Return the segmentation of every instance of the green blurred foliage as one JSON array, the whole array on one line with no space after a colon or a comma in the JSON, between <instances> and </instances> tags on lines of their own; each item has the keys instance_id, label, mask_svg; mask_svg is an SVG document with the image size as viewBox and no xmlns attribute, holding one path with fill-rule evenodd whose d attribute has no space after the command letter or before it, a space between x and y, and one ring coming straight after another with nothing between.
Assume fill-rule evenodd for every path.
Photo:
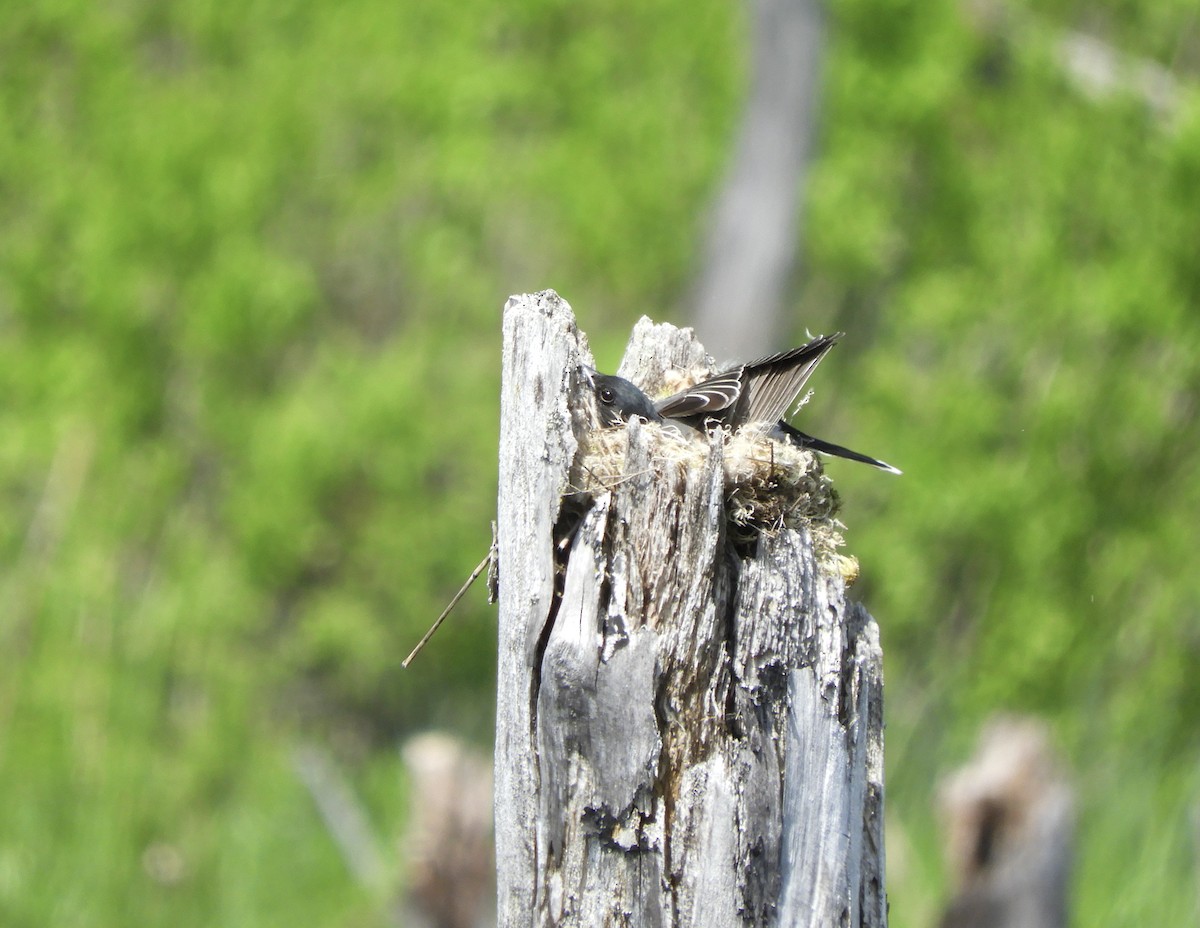
<instances>
[{"instance_id":1,"label":"green blurred foliage","mask_svg":"<svg viewBox=\"0 0 1200 928\"><path fill-rule=\"evenodd\" d=\"M297 742L327 743L368 804L390 851L403 813L397 739L428 724L451 724L485 740L492 723L494 616L477 592L410 673L398 663L487 548L494 505L500 309L507 294L557 284L582 304L662 304L686 279L697 207L720 165L737 98L736 21L724 6L524 4L253 3L235 8L130 1L99 5L75 2L7 4L0 17L0 487L0 649L0 921L4 924L389 924L389 900L354 885L291 765ZM624 309L609 323L615 333L633 316Z\"/></svg>"},{"instance_id":2,"label":"green blurred foliage","mask_svg":"<svg viewBox=\"0 0 1200 928\"><path fill-rule=\"evenodd\" d=\"M840 3L823 160L811 191L809 308L832 305L838 327L870 340L854 363L859 381L838 387L839 431L883 438L883 454L907 470L900 488L851 472L842 480L852 545L864 564L863 598L883 624L889 686L889 771L895 826L913 833L925 873L889 883L897 924L938 886L927 804L917 802L952 757L965 755L981 718L998 709L1030 712L1051 718L1080 781L1081 809L1076 924L1142 924L1151 919L1191 921L1197 911L1196 850L1189 836L1198 796L1200 683L1192 670L1200 661L1200 576L1187 567L1200 514L1198 402L1200 189L1200 108L1193 88L1199 36L1195 14L1177 5L1170 29L1145 28L1151 4L1013 16L999 36L954 4L894 4L888 16L875 3ZM1056 50L1063 30L1104 22L1102 36L1126 53L1177 65L1182 92L1178 111L1158 117L1130 93L1094 101L1065 75Z\"/></svg>"},{"instance_id":3,"label":"green blurred foliage","mask_svg":"<svg viewBox=\"0 0 1200 928\"><path fill-rule=\"evenodd\" d=\"M602 366L614 368L627 327L642 313L677 322L707 204L728 154L747 72L744 9L708 2L377 4L41 1L0 7L0 558L0 923L16 925L388 924L386 897L354 885L292 768L293 750L306 739L328 744L390 842L404 819L397 739L428 724L449 724L486 742L491 724L494 617L476 590L409 673L397 664L487 548L494 505L500 309L508 293L555 287L574 304ZM835 462L864 600L882 623L887 657L890 892L894 925L927 925L944 888L930 803L934 779L966 754L980 721L1000 708L1049 717L1077 776L1081 800L1076 924L1136 925L1193 918L1200 682L1200 577L1188 567L1199 520L1200 270L1200 30L1188 1L1012 2L994 23L949 0L833 1L820 156L807 198L805 277L796 296L795 327L851 333L817 378L812 429L904 466L899 480ZM1062 73L1055 44L1065 29L1081 29L1171 69L1181 88L1176 110L1158 116L1130 94L1092 99Z\"/></svg>"}]
</instances>

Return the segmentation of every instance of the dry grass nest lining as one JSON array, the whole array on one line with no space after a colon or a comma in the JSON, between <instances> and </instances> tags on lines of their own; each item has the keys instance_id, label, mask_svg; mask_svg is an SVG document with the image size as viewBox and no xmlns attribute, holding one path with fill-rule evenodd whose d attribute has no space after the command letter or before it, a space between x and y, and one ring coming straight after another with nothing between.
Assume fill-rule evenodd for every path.
<instances>
[{"instance_id":1,"label":"dry grass nest lining","mask_svg":"<svg viewBox=\"0 0 1200 928\"><path fill-rule=\"evenodd\" d=\"M785 528L808 527L818 553L831 554L843 544L836 515L840 507L840 498L815 455L794 445L769 439L762 428L742 427L735 435L726 435L723 457L726 505L734 539L747 541L761 533L773 534ZM612 489L631 476L624 469L629 436L626 427L590 430L581 444L575 489L594 493ZM680 436L674 431L652 423L642 425L650 440L651 456L656 474L664 475L707 464L709 444Z\"/></svg>"}]
</instances>

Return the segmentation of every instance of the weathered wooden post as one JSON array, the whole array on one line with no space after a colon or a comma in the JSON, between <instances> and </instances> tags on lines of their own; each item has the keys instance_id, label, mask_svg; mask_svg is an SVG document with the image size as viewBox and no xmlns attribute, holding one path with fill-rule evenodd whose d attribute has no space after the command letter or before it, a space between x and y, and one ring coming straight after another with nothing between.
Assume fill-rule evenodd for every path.
<instances>
[{"instance_id":1,"label":"weathered wooden post","mask_svg":"<svg viewBox=\"0 0 1200 928\"><path fill-rule=\"evenodd\" d=\"M1072 873L1076 794L1052 741L1048 724L1035 718L1003 715L991 718L981 731L974 757L942 781L938 798L944 828L946 856L955 890L941 917L940 928L1065 928L1069 923L1069 886Z\"/></svg>"},{"instance_id":2,"label":"weathered wooden post","mask_svg":"<svg viewBox=\"0 0 1200 928\"><path fill-rule=\"evenodd\" d=\"M577 368L592 361L569 307L552 291L511 298L505 309L498 540L500 625L496 757L496 829L500 926L885 926L881 653L876 624L860 606L848 605L834 555L833 491L808 453L764 441L749 448L717 431L706 446L639 423L601 433L589 423L591 400ZM689 331L642 321L636 329L620 373L655 392L666 370L693 368L706 356Z\"/></svg>"}]
</instances>

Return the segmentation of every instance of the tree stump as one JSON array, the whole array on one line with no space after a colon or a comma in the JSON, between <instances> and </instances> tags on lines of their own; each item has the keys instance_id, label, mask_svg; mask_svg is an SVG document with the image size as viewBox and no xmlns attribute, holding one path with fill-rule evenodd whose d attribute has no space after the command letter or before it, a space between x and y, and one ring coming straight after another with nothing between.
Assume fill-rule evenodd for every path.
<instances>
[{"instance_id":1,"label":"tree stump","mask_svg":"<svg viewBox=\"0 0 1200 928\"><path fill-rule=\"evenodd\" d=\"M1052 744L1049 727L1039 719L1016 716L996 716L983 727L974 756L940 784L939 802L945 833L946 856L952 871L955 893L942 915L940 928L1064 928L1069 923L1068 902L1074 840L1075 794L1064 766Z\"/></svg>"},{"instance_id":2,"label":"tree stump","mask_svg":"<svg viewBox=\"0 0 1200 928\"><path fill-rule=\"evenodd\" d=\"M500 926L882 926L886 924L883 839L882 657L876 624L861 606L847 604L831 528L834 496L816 461L797 449L785 468L768 441L754 452L758 497L737 497L732 438L717 429L706 441L685 442L650 424L600 432L593 426L593 404L578 367L593 361L569 307L553 291L513 297L505 307L498 522L499 648L495 789ZM707 359L689 331L640 321L620 371L652 394L662 391L666 371L692 369ZM754 520L773 492L773 480L793 494L791 505L817 507L811 521L783 511L767 526Z\"/></svg>"}]
</instances>

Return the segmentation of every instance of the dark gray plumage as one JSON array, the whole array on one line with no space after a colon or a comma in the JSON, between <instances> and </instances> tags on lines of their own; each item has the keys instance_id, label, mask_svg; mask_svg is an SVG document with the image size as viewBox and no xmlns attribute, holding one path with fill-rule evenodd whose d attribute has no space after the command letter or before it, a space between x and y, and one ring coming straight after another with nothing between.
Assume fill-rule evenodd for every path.
<instances>
[{"instance_id":1,"label":"dark gray plumage","mask_svg":"<svg viewBox=\"0 0 1200 928\"><path fill-rule=\"evenodd\" d=\"M828 336L820 336L801 346L726 370L684 391L654 402L633 383L621 377L600 374L586 367L582 371L595 392L601 423L606 427L616 426L635 416L646 421L697 430L714 426L728 426L735 430L750 423L769 423L768 436L808 449L865 463L891 473L900 474L900 470L885 462L803 433L783 421L789 409L794 404L818 364L844 332Z\"/></svg>"},{"instance_id":2,"label":"dark gray plumage","mask_svg":"<svg viewBox=\"0 0 1200 928\"><path fill-rule=\"evenodd\" d=\"M661 422L663 417L648 396L629 380L618 376L601 374L585 366L582 370L595 395L601 424L605 427L617 426L635 416L646 421Z\"/></svg>"}]
</instances>

